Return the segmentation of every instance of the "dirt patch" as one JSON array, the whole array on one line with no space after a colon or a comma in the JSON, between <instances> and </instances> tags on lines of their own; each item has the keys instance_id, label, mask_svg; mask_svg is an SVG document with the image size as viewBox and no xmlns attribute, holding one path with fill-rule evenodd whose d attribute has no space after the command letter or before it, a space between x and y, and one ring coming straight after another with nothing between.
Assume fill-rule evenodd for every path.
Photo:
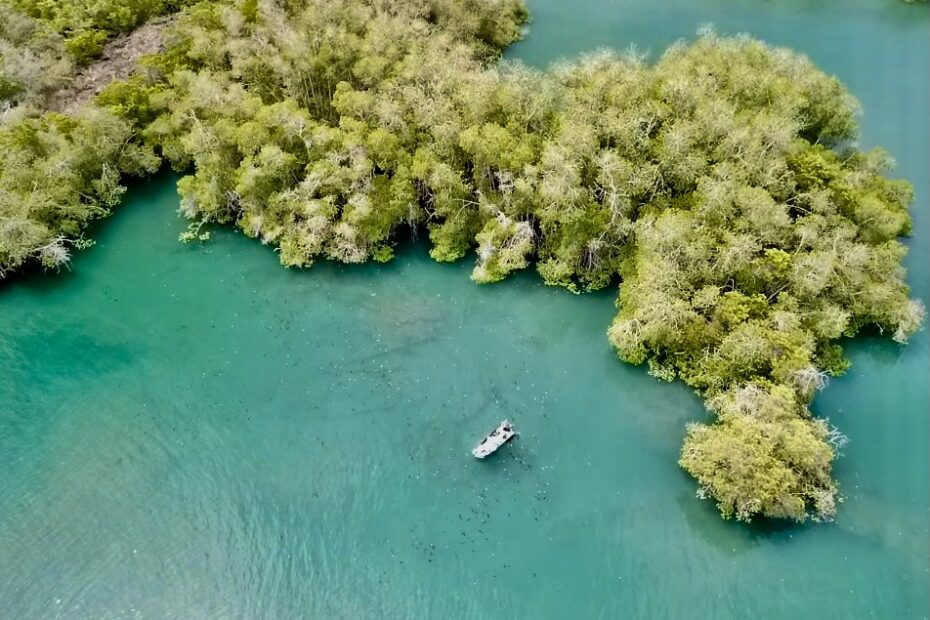
<instances>
[{"instance_id":1,"label":"dirt patch","mask_svg":"<svg viewBox=\"0 0 930 620\"><path fill-rule=\"evenodd\" d=\"M174 17L161 17L149 21L132 32L119 36L106 45L99 59L78 71L69 85L52 95L48 104L51 110L71 112L75 110L113 81L126 78L131 74L141 56L158 52L163 48L165 30L174 22Z\"/></svg>"}]
</instances>

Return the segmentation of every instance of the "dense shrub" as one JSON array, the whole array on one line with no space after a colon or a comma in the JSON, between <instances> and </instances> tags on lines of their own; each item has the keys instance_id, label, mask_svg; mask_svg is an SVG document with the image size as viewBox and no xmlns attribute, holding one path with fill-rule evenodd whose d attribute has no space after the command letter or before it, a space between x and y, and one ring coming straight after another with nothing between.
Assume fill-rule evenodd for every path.
<instances>
[{"instance_id":1,"label":"dense shrub","mask_svg":"<svg viewBox=\"0 0 930 620\"><path fill-rule=\"evenodd\" d=\"M51 31L61 35L65 47L75 61L81 65L100 55L106 42L115 35L130 31L152 17L177 11L184 6L192 4L195 0L0 0L0 12L13 9L42 23Z\"/></svg>"}]
</instances>

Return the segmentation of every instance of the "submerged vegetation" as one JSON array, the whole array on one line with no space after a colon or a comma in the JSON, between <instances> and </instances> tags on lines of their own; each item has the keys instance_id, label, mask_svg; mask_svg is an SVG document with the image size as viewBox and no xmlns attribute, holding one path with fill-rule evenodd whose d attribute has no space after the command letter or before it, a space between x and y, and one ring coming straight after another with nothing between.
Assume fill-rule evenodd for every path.
<instances>
[{"instance_id":1,"label":"submerged vegetation","mask_svg":"<svg viewBox=\"0 0 930 620\"><path fill-rule=\"evenodd\" d=\"M540 72L495 59L520 33L527 14L519 0L244 0L201 3L183 11L163 53L147 58L135 77L114 83L76 117L37 112L35 94L8 96L0 138L0 274L37 260L48 266L61 265L85 224L117 204L120 175L152 172L162 158L184 174L178 185L182 211L193 223L185 238L203 238L205 224L229 224L275 248L283 265L304 268L321 258L352 263L390 259L400 230L427 230L435 260L454 261L476 250L475 282L494 282L533 264L547 283L582 292L620 283L619 312L607 334L620 357L667 381L678 377L702 395L717 421L689 427L679 462L727 517L832 518L840 497L830 469L843 435L807 408L817 389L848 366L836 341L873 325L903 343L920 325L925 310L909 297L901 262L906 249L896 238L909 232L910 185L884 177L890 161L883 152L856 149L856 103L837 80L820 72L803 56L746 38L722 38L705 31L695 43L674 45L654 65L635 55L602 52Z\"/></svg>"}]
</instances>

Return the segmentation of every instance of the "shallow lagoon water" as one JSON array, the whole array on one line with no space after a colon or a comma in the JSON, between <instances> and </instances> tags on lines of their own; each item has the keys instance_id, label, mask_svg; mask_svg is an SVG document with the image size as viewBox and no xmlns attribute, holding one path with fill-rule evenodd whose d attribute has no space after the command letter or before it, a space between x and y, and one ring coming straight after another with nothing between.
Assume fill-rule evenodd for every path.
<instances>
[{"instance_id":1,"label":"shallow lagoon water","mask_svg":"<svg viewBox=\"0 0 930 620\"><path fill-rule=\"evenodd\" d=\"M929 615L930 545L928 333L925 329L906 349L869 337L850 343L854 368L817 398L815 410L836 422L852 439L836 469L847 498L834 524L796 526L724 523L710 504L694 499L694 482L675 465L685 423L705 418L699 399L680 384L665 384L615 359L603 334L614 312L614 291L578 296L545 287L530 273L484 288L468 282L469 264L437 265L427 258L425 244L408 243L392 264L349 267L321 264L301 273L282 269L270 249L226 231L204 246L179 245L173 177L162 176L134 187L120 212L99 227L97 245L77 258L71 272L5 284L0 299L0 616L12 618L745 618L924 618ZM637 46L656 52L711 20L723 34L743 31L806 51L825 69L839 75L864 104L864 143L885 145L918 189L917 226L908 263L914 292L926 301L930 283L927 177L930 33L926 8L888 2L822 3L672 0L666 3L536 0L530 35L508 54L538 66L601 46ZM487 463L474 462L467 450L505 415L516 421L523 434Z\"/></svg>"}]
</instances>

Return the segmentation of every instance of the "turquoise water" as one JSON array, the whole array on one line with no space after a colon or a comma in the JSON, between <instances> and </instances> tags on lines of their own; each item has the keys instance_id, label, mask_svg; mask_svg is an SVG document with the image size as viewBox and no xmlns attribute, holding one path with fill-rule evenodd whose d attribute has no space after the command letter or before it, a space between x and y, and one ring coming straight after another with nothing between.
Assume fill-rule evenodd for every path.
<instances>
[{"instance_id":1,"label":"turquoise water","mask_svg":"<svg viewBox=\"0 0 930 620\"><path fill-rule=\"evenodd\" d=\"M847 498L836 523L796 527L722 522L711 504L694 500L694 482L674 465L686 422L704 417L699 399L679 384L664 384L615 359L603 334L614 312L612 291L582 297L544 287L531 273L485 288L468 282L469 266L431 263L422 244L409 244L392 264L348 267L323 264L303 273L283 270L269 249L227 231L205 246L179 245L173 178L163 176L133 188L122 211L99 228L97 245L77 258L70 272L5 284L0 302L0 618L182 618L924 618L930 615L930 531L928 331L922 331L906 349L872 338L851 344L854 369L819 396L814 409L834 420L852 439L836 469ZM847 83L864 104L864 143L885 145L918 189L917 226L908 263L914 292L927 301L930 285L927 163L930 159L930 32L927 8L877 0L871 3L717 1L631 2L536 0L530 35L509 54L536 65L605 45L659 49L710 20L725 34L743 31L803 50ZM492 461L478 464L467 453L476 438L508 415L524 433Z\"/></svg>"}]
</instances>

